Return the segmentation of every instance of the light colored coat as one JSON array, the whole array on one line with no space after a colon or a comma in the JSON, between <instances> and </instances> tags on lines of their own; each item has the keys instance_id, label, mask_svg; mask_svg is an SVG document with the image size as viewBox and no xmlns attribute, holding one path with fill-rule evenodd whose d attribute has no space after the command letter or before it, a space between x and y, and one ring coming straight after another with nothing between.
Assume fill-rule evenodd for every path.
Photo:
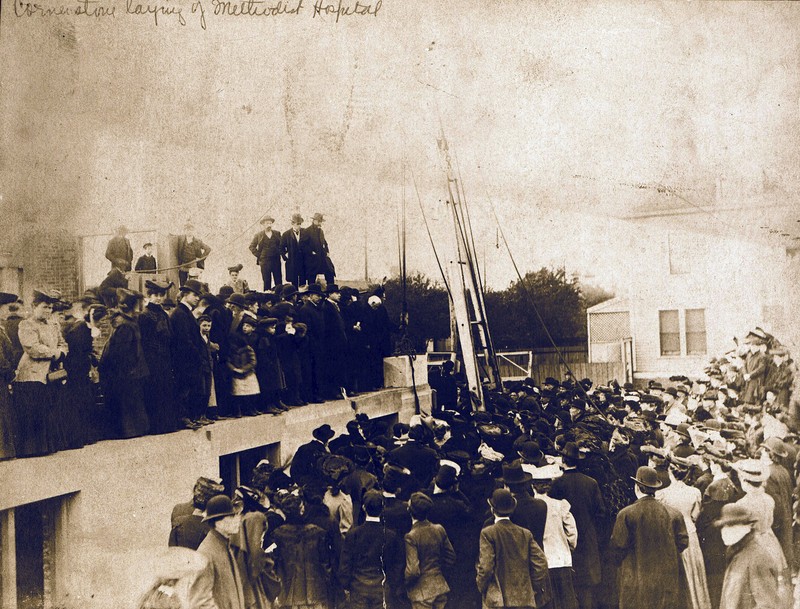
<instances>
[{"instance_id":1,"label":"light colored coat","mask_svg":"<svg viewBox=\"0 0 800 609\"><path fill-rule=\"evenodd\" d=\"M547 516L545 524L543 543L543 550L547 559L549 569L572 567L572 552L576 547L578 539L578 533L577 528L570 504L567 500L559 500L537 493L536 498L543 500L547 505Z\"/></svg>"},{"instance_id":2,"label":"light colored coat","mask_svg":"<svg viewBox=\"0 0 800 609\"><path fill-rule=\"evenodd\" d=\"M50 368L52 360L67 352L67 345L61 333L60 325L57 320L51 319L44 321L33 319L25 319L19 323L19 339L24 351L23 355L18 364L15 381L20 382L35 382L46 383L46 378Z\"/></svg>"},{"instance_id":3,"label":"light colored coat","mask_svg":"<svg viewBox=\"0 0 800 609\"><path fill-rule=\"evenodd\" d=\"M209 563L198 583L199 590L195 590L196 609L245 609L245 600L242 579L243 575L240 571L235 557L227 539L213 528L200 545L197 551L208 559Z\"/></svg>"},{"instance_id":4,"label":"light colored coat","mask_svg":"<svg viewBox=\"0 0 800 609\"><path fill-rule=\"evenodd\" d=\"M792 604L791 580L788 571L781 562L764 542L764 536L752 532L728 550L729 563L725 573L719 609L788 609Z\"/></svg>"}]
</instances>

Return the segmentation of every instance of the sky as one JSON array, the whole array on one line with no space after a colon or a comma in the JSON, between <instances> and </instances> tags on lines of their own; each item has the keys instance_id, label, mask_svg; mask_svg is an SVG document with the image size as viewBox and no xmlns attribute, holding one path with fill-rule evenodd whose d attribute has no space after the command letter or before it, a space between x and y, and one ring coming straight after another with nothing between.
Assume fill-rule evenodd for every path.
<instances>
[{"instance_id":1,"label":"sky","mask_svg":"<svg viewBox=\"0 0 800 609\"><path fill-rule=\"evenodd\" d=\"M63 224L81 235L105 234L120 222L134 229L178 233L189 218L216 251L208 264L210 277L221 280L226 266L242 261L253 281L259 276L246 247L262 213L271 213L285 230L291 212L324 213L332 257L342 278L363 278L365 239L371 277L380 278L397 266L397 217L405 199L409 268L435 277L438 273L423 222L423 208L441 256L451 256L454 234L446 201L446 162L439 143L446 137L454 177L460 181L470 207L478 252L491 287L504 288L515 276L500 242L492 205L522 270L561 265L611 288L621 266L632 262L619 240L626 230L616 218L664 204L664 195L639 185L666 185L696 205L711 203L720 192L728 205L760 197L768 183L774 201L792 201L800 183L798 151L798 11L789 3L563 2L384 0L376 16L312 17L311 4L300 15L260 18L214 16L209 4L205 30L183 0L174 0L189 16L186 26L165 16L156 27L149 18L122 14L112 19L16 17L4 2L0 40L3 52L1 199L7 222Z\"/></svg>"}]
</instances>

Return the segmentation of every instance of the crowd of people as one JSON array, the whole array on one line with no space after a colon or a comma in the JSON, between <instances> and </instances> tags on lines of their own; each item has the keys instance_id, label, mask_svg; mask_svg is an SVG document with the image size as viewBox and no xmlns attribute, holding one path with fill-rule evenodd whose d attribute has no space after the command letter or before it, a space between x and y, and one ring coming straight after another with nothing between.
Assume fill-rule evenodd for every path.
<instances>
[{"instance_id":1,"label":"crowd of people","mask_svg":"<svg viewBox=\"0 0 800 609\"><path fill-rule=\"evenodd\" d=\"M795 539L800 521L797 504L798 450L796 419L789 414L793 369L789 353L772 337L757 328L737 350L711 362L702 378L673 377L639 386L548 378L538 385L531 379L485 392L485 410L475 411L462 382L449 366L434 377L446 401L436 400L433 411L393 425L358 414L338 437L328 424L319 425L283 468L264 460L252 471L247 485L225 495L221 479L200 478L189 502L175 506L163 574L142 601L142 607L261 609L407 608L692 609L787 608L793 605L792 577L798 567Z\"/></svg>"},{"instance_id":2,"label":"crowd of people","mask_svg":"<svg viewBox=\"0 0 800 609\"><path fill-rule=\"evenodd\" d=\"M197 429L218 419L266 414L280 415L290 408L375 390L383 386L383 358L392 354L392 334L400 327L391 321L379 289L366 293L336 284L282 285L264 292L236 292L231 285L223 285L216 294L197 279L187 279L179 289L177 303L166 303L172 283L154 278L145 282L145 293L116 287L112 304L96 289L88 289L82 297L69 303L55 290L36 290L28 307L13 293L0 294L0 459L42 455L103 440L173 432L183 428Z\"/></svg>"}]
</instances>

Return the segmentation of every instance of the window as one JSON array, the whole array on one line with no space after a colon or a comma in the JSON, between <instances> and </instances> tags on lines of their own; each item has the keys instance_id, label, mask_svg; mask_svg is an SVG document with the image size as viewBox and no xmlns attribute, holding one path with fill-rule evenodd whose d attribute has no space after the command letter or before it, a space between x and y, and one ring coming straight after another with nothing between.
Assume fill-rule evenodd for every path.
<instances>
[{"instance_id":1,"label":"window","mask_svg":"<svg viewBox=\"0 0 800 609\"><path fill-rule=\"evenodd\" d=\"M707 349L706 340L705 309L686 309L685 314L686 350L688 355L701 355L706 354Z\"/></svg>"},{"instance_id":2,"label":"window","mask_svg":"<svg viewBox=\"0 0 800 609\"><path fill-rule=\"evenodd\" d=\"M659 311L660 350L662 356L672 356L681 354L679 312L678 310Z\"/></svg>"}]
</instances>

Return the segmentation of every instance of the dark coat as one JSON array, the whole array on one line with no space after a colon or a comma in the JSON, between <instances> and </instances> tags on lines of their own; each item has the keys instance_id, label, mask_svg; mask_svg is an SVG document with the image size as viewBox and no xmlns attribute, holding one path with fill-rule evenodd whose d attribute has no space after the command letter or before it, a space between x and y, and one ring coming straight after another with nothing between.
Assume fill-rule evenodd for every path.
<instances>
[{"instance_id":1,"label":"dark coat","mask_svg":"<svg viewBox=\"0 0 800 609\"><path fill-rule=\"evenodd\" d=\"M193 550L197 550L212 528L208 523L204 523L201 515L190 514L179 519L172 529L169 536L168 545L188 548Z\"/></svg>"},{"instance_id":2,"label":"dark coat","mask_svg":"<svg viewBox=\"0 0 800 609\"><path fill-rule=\"evenodd\" d=\"M171 339L171 348L172 364L179 392L184 391L191 387L199 389L202 385L204 380L203 369L207 361L207 348L200 333L199 326L191 311L185 304L179 303L172 312L170 318L172 334Z\"/></svg>"},{"instance_id":3,"label":"dark coat","mask_svg":"<svg viewBox=\"0 0 800 609\"><path fill-rule=\"evenodd\" d=\"M130 242L126 237L120 236L114 236L108 243L105 256L112 264L112 266L117 268L124 272L130 272L133 256L133 251Z\"/></svg>"},{"instance_id":4,"label":"dark coat","mask_svg":"<svg viewBox=\"0 0 800 609\"><path fill-rule=\"evenodd\" d=\"M155 257L151 255L141 255L137 260L134 270L138 272L149 272L156 271L157 267L157 262Z\"/></svg>"},{"instance_id":5,"label":"dark coat","mask_svg":"<svg viewBox=\"0 0 800 609\"><path fill-rule=\"evenodd\" d=\"M68 383L90 383L89 375L93 364L97 365L97 359L94 352L93 340L89 326L82 320L76 321L64 327L64 337L68 347L68 352L64 360L64 367L67 372Z\"/></svg>"},{"instance_id":6,"label":"dark coat","mask_svg":"<svg viewBox=\"0 0 800 609\"><path fill-rule=\"evenodd\" d=\"M371 521L355 527L348 532L344 539L338 574L340 583L344 589L363 596L375 597L402 589L405 562L404 549L401 537L381 523Z\"/></svg>"},{"instance_id":7,"label":"dark coat","mask_svg":"<svg viewBox=\"0 0 800 609\"><path fill-rule=\"evenodd\" d=\"M396 497L388 497L384 496L384 509L382 515L382 520L385 526L395 531L400 535L403 536L410 531L412 522L407 503Z\"/></svg>"},{"instance_id":8,"label":"dark coat","mask_svg":"<svg viewBox=\"0 0 800 609\"><path fill-rule=\"evenodd\" d=\"M310 225L305 231L308 239L301 244L306 272L311 282L319 274L324 274L329 270L327 264L329 249L323 230L321 226Z\"/></svg>"},{"instance_id":9,"label":"dark coat","mask_svg":"<svg viewBox=\"0 0 800 609\"><path fill-rule=\"evenodd\" d=\"M313 605L320 604L327 607L330 597L330 583L332 558L324 530L314 524L284 524L274 532L273 539L277 547L274 553L275 567L282 583L277 606Z\"/></svg>"},{"instance_id":10,"label":"dark coat","mask_svg":"<svg viewBox=\"0 0 800 609\"><path fill-rule=\"evenodd\" d=\"M160 305L149 303L138 318L144 355L150 373L144 387L152 433L167 433L175 430L177 422L177 415L174 404L174 375L172 367L172 333L169 316Z\"/></svg>"},{"instance_id":11,"label":"dark coat","mask_svg":"<svg viewBox=\"0 0 800 609\"><path fill-rule=\"evenodd\" d=\"M392 342L391 337L392 333L398 331L398 325L391 321L386 306L382 304L373 309L371 306L366 313L365 326L366 336L371 350L375 356L386 357L392 355Z\"/></svg>"},{"instance_id":12,"label":"dark coat","mask_svg":"<svg viewBox=\"0 0 800 609\"><path fill-rule=\"evenodd\" d=\"M207 557L209 561L208 569L212 574L212 584L213 604L199 603L201 607L216 607L216 609L245 609L245 601L242 580L243 575L238 568L234 552L230 546L228 540L215 530L211 530L200 545L197 551Z\"/></svg>"},{"instance_id":13,"label":"dark coat","mask_svg":"<svg viewBox=\"0 0 800 609\"><path fill-rule=\"evenodd\" d=\"M259 382L260 390L262 394L278 392L285 387L285 382L279 358L276 337L259 331L255 348L256 358L256 372Z\"/></svg>"},{"instance_id":14,"label":"dark coat","mask_svg":"<svg viewBox=\"0 0 800 609\"><path fill-rule=\"evenodd\" d=\"M327 449L323 443L315 439L297 448L291 463L290 475L293 480L301 484L305 480L310 479L314 480L320 477L320 473L317 467L317 462L321 456L328 453Z\"/></svg>"},{"instance_id":15,"label":"dark coat","mask_svg":"<svg viewBox=\"0 0 800 609\"><path fill-rule=\"evenodd\" d=\"M269 236L262 230L253 237L249 246L250 252L256 257L257 263L260 266L276 260L281 256L282 250L282 239L281 234L277 231L273 230Z\"/></svg>"},{"instance_id":16,"label":"dark coat","mask_svg":"<svg viewBox=\"0 0 800 609\"><path fill-rule=\"evenodd\" d=\"M578 541L573 556L573 566L575 573L575 584L582 585L589 583L596 585L600 582L601 572L601 561L599 551L597 529L605 515L605 507L597 481L575 470L566 470L562 477L554 481L549 494L553 499L565 499L569 501L575 519L578 532Z\"/></svg>"},{"instance_id":17,"label":"dark coat","mask_svg":"<svg viewBox=\"0 0 800 609\"><path fill-rule=\"evenodd\" d=\"M431 483L438 469L438 455L434 450L415 441L410 441L403 445L394 449L386 454L386 462L395 465L406 468L410 471L412 475L419 483L422 488L427 488Z\"/></svg>"},{"instance_id":18,"label":"dark coat","mask_svg":"<svg viewBox=\"0 0 800 609\"><path fill-rule=\"evenodd\" d=\"M285 231L281 238L281 255L286 264L286 273L287 281L298 277L302 283L306 278L305 265L303 252L308 248L308 236L305 229L301 228L299 232L299 240L295 237L292 229Z\"/></svg>"},{"instance_id":19,"label":"dark coat","mask_svg":"<svg viewBox=\"0 0 800 609\"><path fill-rule=\"evenodd\" d=\"M618 562L619 602L620 609L640 609L644 607L655 609L672 609L678 598L680 553L688 547L688 536L682 516L677 512L673 512L649 495L620 511L610 540Z\"/></svg>"},{"instance_id":20,"label":"dark coat","mask_svg":"<svg viewBox=\"0 0 800 609\"><path fill-rule=\"evenodd\" d=\"M190 243L185 235L179 236L177 247L177 259L178 263L186 268L190 268L194 263L199 268L203 269L205 264L205 259L211 252L212 249L195 236Z\"/></svg>"},{"instance_id":21,"label":"dark coat","mask_svg":"<svg viewBox=\"0 0 800 609\"><path fill-rule=\"evenodd\" d=\"M511 516L511 521L516 524L530 531L539 547L543 547L543 540L545 525L547 517L547 504L542 500L531 496L525 493L519 494L514 494L517 501L517 505Z\"/></svg>"},{"instance_id":22,"label":"dark coat","mask_svg":"<svg viewBox=\"0 0 800 609\"><path fill-rule=\"evenodd\" d=\"M547 563L544 553L536 543L530 531L504 519L483 529L480 535L480 546L476 580L477 586L483 597L485 607L507 607L534 608L538 606L536 597L542 598L548 570Z\"/></svg>"}]
</instances>

